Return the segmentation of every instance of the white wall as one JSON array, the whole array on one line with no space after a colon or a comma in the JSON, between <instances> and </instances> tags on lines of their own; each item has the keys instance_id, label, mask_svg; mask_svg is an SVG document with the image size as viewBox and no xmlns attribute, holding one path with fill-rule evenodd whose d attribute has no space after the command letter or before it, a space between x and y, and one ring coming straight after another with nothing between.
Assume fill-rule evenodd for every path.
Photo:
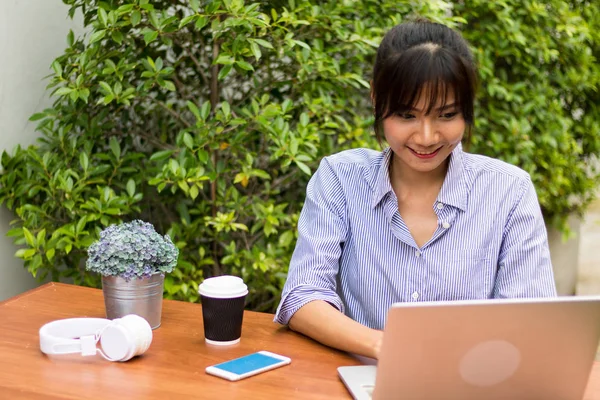
<instances>
[{"instance_id":1,"label":"white wall","mask_svg":"<svg viewBox=\"0 0 600 400\"><path fill-rule=\"evenodd\" d=\"M27 120L33 113L41 111L52 104L45 90L48 81L42 79L51 73L50 65L54 59L63 52L67 45L66 38L70 28L77 34L82 32L80 19L70 20L67 14L69 8L60 0L0 0L1 5L0 12L0 152L4 150L11 152L18 143L25 146L34 143L37 134L34 130L35 125ZM0 210L0 254L2 258L0 265L0 301L36 286L37 282L24 268L22 261L14 257L16 248L6 234L9 228L9 222L15 217L3 206Z\"/></svg>"}]
</instances>

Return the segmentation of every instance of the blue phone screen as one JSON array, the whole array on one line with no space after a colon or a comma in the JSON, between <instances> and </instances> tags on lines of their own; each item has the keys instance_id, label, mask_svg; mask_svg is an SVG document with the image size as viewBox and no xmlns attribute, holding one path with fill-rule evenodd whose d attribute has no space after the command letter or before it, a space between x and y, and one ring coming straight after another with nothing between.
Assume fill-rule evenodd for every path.
<instances>
[{"instance_id":1,"label":"blue phone screen","mask_svg":"<svg viewBox=\"0 0 600 400\"><path fill-rule=\"evenodd\" d=\"M214 367L236 374L240 375L281 362L282 360L258 353L254 353L243 357L215 365Z\"/></svg>"}]
</instances>

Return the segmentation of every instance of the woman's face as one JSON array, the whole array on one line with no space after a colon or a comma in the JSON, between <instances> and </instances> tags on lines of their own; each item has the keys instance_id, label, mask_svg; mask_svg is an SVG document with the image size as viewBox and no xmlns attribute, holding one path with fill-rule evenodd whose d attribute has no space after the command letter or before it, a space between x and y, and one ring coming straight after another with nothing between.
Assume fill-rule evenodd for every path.
<instances>
[{"instance_id":1,"label":"woman's face","mask_svg":"<svg viewBox=\"0 0 600 400\"><path fill-rule=\"evenodd\" d=\"M400 168L407 168L415 172L425 173L432 172L445 167L445 161L453 150L462 140L466 126L461 110L455 104L455 97L453 93L449 92L445 102L440 99L429 115L425 115L428 106L426 96L421 95L414 109L398 115L393 115L383 120L383 131L387 141L394 153L394 162L400 162ZM442 109L441 104L446 104Z\"/></svg>"}]
</instances>

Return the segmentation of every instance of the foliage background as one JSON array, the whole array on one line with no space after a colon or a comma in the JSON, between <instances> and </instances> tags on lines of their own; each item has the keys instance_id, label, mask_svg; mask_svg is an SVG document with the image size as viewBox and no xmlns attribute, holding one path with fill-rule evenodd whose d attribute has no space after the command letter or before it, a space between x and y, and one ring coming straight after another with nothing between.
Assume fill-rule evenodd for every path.
<instances>
[{"instance_id":1,"label":"foliage background","mask_svg":"<svg viewBox=\"0 0 600 400\"><path fill-rule=\"evenodd\" d=\"M581 213L591 199L598 182L597 156L600 152L598 68L600 18L591 1L472 0L456 1L330 1L288 0L245 2L241 0L184 1L172 0L62 0L71 7L69 13L82 12L88 33L85 37L68 36L66 50L53 62L49 86L55 98L53 107L33 116L42 135L38 144L1 155L0 200L17 215L9 234L20 247L16 254L34 276L99 287L99 277L85 271L86 248L97 239L101 229L113 223L139 218L154 223L158 232L169 233L180 250L178 266L165 280L165 297L197 301L197 287L204 277L224 273L240 274L250 285L249 309L271 311L276 307L296 237L296 225L308 179L321 157L353 146L378 147L372 133L368 83L376 47L387 28L417 14L460 29L471 43L480 67L481 86L471 150L509 161L531 172L548 223L566 231L565 218L570 213Z\"/></svg>"}]
</instances>

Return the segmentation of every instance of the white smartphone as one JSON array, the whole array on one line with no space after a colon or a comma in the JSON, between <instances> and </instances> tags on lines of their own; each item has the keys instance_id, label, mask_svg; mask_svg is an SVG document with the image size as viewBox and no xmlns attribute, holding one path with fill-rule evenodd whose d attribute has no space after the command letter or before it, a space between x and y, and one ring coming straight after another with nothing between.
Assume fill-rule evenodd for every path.
<instances>
[{"instance_id":1,"label":"white smartphone","mask_svg":"<svg viewBox=\"0 0 600 400\"><path fill-rule=\"evenodd\" d=\"M242 379L270 370L286 365L290 364L291 359L287 357L266 351L259 351L245 356L205 368L207 373L213 375L232 381L236 381Z\"/></svg>"}]
</instances>

